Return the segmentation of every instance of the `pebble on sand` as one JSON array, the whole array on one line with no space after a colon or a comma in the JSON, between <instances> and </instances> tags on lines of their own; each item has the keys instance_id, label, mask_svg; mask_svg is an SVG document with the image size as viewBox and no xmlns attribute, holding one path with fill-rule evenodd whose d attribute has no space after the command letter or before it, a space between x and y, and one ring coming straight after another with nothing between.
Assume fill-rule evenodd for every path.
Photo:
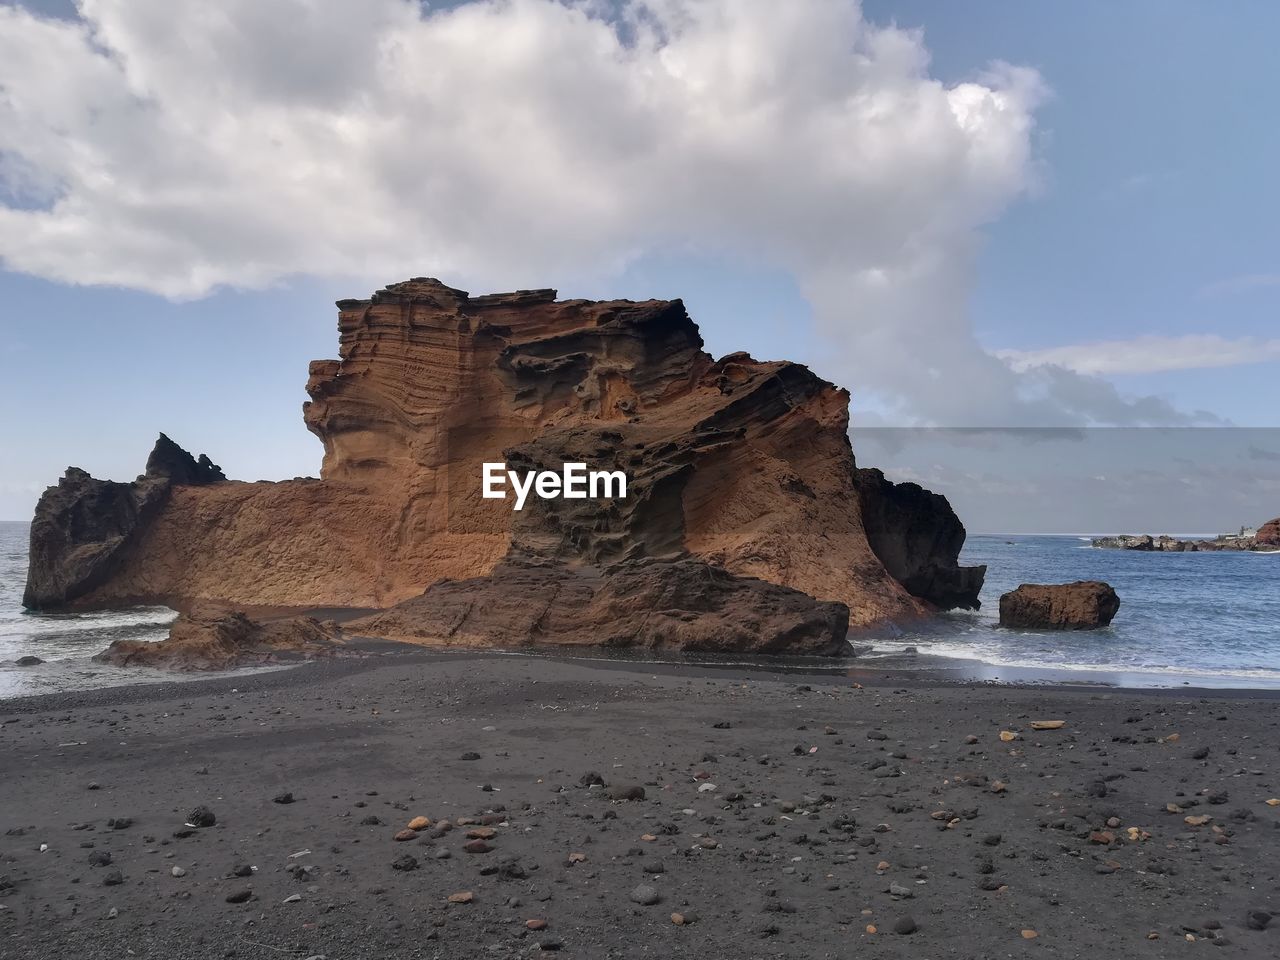
<instances>
[{"instance_id":1,"label":"pebble on sand","mask_svg":"<svg viewBox=\"0 0 1280 960\"><path fill-rule=\"evenodd\" d=\"M234 891L225 897L225 902L233 904L241 904L247 902L252 898L253 894L251 888L243 888Z\"/></svg>"},{"instance_id":2,"label":"pebble on sand","mask_svg":"<svg viewBox=\"0 0 1280 960\"><path fill-rule=\"evenodd\" d=\"M214 826L217 822L215 814L206 806L201 805L191 811L186 821L187 826L198 828L205 828Z\"/></svg>"},{"instance_id":3,"label":"pebble on sand","mask_svg":"<svg viewBox=\"0 0 1280 960\"><path fill-rule=\"evenodd\" d=\"M447 901L452 904L468 904L473 902L474 898L474 894L470 891L463 891L448 895Z\"/></svg>"},{"instance_id":4,"label":"pebble on sand","mask_svg":"<svg viewBox=\"0 0 1280 960\"><path fill-rule=\"evenodd\" d=\"M636 903L645 906L651 906L660 902L661 897L657 889L652 886L643 884L635 887L630 894L630 899Z\"/></svg>"},{"instance_id":5,"label":"pebble on sand","mask_svg":"<svg viewBox=\"0 0 1280 960\"><path fill-rule=\"evenodd\" d=\"M918 928L916 922L912 916L908 915L900 918L894 923L894 932L900 935L909 935L915 932Z\"/></svg>"},{"instance_id":6,"label":"pebble on sand","mask_svg":"<svg viewBox=\"0 0 1280 960\"><path fill-rule=\"evenodd\" d=\"M531 931L540 931L546 929L548 924L545 920L538 918L532 918L525 921L526 928Z\"/></svg>"}]
</instances>

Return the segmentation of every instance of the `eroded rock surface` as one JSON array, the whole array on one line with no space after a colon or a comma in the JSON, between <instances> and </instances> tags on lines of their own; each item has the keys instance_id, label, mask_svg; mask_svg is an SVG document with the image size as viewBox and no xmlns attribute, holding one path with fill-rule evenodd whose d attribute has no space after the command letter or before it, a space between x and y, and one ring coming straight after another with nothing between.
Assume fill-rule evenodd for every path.
<instances>
[{"instance_id":1,"label":"eroded rock surface","mask_svg":"<svg viewBox=\"0 0 1280 960\"><path fill-rule=\"evenodd\" d=\"M1119 609L1120 601L1114 589L1102 581L1079 581L1074 583L1053 585L1025 584L1001 596L999 604L1000 626L1015 628L1076 630L1101 628L1109 625Z\"/></svg>"},{"instance_id":2,"label":"eroded rock surface","mask_svg":"<svg viewBox=\"0 0 1280 960\"><path fill-rule=\"evenodd\" d=\"M758 361L743 353L712 359L680 301L559 301L550 289L472 298L435 280L417 279L387 287L370 299L339 302L339 359L312 362L304 422L325 446L321 478L271 483L228 482L207 458L196 460L162 438L145 475L133 484L111 484L80 475L45 494L33 530L31 607L105 607L138 602L182 606L207 599L237 606L382 607L429 596L443 603L458 584L497 575L482 591L493 603L514 564L544 564L563 582L590 582L592 604L613 604L607 582L631 561L700 562L716 577L712 594L755 606L776 636L794 636L798 649L832 646L811 636L812 623L841 626L822 602L846 605L851 625L923 616L940 607L975 606L982 570L955 566L964 531L943 498L878 479L865 510L848 433L848 394L795 363ZM626 500L533 500L522 510L481 496L482 463L499 461L520 472L582 461L594 469L622 469L630 479ZM756 581L809 594L809 605L784 602ZM651 592L671 585L666 573L649 572L641 586ZM692 617L732 616L727 607L680 612ZM707 629L697 644L727 644L719 628ZM777 646L762 630L757 646ZM85 522L56 520L73 512Z\"/></svg>"},{"instance_id":3,"label":"eroded rock surface","mask_svg":"<svg viewBox=\"0 0 1280 960\"><path fill-rule=\"evenodd\" d=\"M912 594L927 600L942 609L960 608L979 609L978 594L984 581L986 566L959 567L955 561L964 545L966 531L944 496L929 491L914 483L891 483L879 469L866 468L857 470L856 483L864 528L871 547L891 575Z\"/></svg>"},{"instance_id":4,"label":"eroded rock surface","mask_svg":"<svg viewBox=\"0 0 1280 960\"><path fill-rule=\"evenodd\" d=\"M818 601L799 591L753 578L737 576L699 560L688 558L668 562L652 559L628 560L601 571L555 563L505 562L489 576L463 581L441 581L431 586L423 596L349 625L351 632L404 641L463 646L583 645L688 652L834 655L845 651L849 609L842 603Z\"/></svg>"},{"instance_id":5,"label":"eroded rock surface","mask_svg":"<svg viewBox=\"0 0 1280 960\"><path fill-rule=\"evenodd\" d=\"M159 642L119 640L93 659L118 666L150 666L181 670L218 670L241 666L277 662L283 659L309 659L338 655L345 651L342 630L332 621L323 622L308 616L261 622L251 619L243 613L217 610L197 610L178 618L173 624L168 638Z\"/></svg>"}]
</instances>

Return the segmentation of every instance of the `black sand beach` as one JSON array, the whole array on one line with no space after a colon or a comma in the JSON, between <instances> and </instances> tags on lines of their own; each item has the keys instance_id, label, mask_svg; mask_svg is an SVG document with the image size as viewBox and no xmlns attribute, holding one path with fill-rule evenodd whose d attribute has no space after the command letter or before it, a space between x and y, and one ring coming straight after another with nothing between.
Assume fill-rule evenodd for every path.
<instances>
[{"instance_id":1,"label":"black sand beach","mask_svg":"<svg viewBox=\"0 0 1280 960\"><path fill-rule=\"evenodd\" d=\"M1272 696L863 683L844 677L792 677L724 668L665 668L491 655L411 654L191 683L113 689L0 703L0 957L507 958L555 951L569 957L1163 957L1222 946L1225 956L1274 957L1280 944L1280 816L1276 734L1280 702ZM419 815L434 822L399 843L394 837ZM202 805L217 818L213 826L185 826ZM1062 729L1033 731L1033 720L1066 720Z\"/></svg>"}]
</instances>

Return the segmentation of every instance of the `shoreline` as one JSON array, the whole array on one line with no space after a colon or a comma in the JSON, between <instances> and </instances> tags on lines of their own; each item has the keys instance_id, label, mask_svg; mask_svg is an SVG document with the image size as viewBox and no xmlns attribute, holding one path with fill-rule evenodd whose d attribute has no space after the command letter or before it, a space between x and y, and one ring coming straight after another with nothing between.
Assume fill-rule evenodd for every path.
<instances>
[{"instance_id":1,"label":"shoreline","mask_svg":"<svg viewBox=\"0 0 1280 960\"><path fill-rule=\"evenodd\" d=\"M1219 685L1201 682L1126 684L1101 680L1088 671L1009 667L972 660L923 654L855 659L830 664L798 658L758 661L601 656L553 648L519 651L460 648L433 648L395 642L364 640L358 645L364 656L280 663L219 671L209 677L200 672L174 673L172 677L0 698L0 717L56 709L76 709L122 703L159 701L177 696L201 696L250 690L283 689L313 682L324 682L396 665L474 661L478 663L536 661L608 672L693 679L704 678L815 683L834 686L854 682L870 687L985 689L1238 699L1280 700L1280 685ZM1143 674L1106 672L1114 680Z\"/></svg>"},{"instance_id":2,"label":"shoreline","mask_svg":"<svg viewBox=\"0 0 1280 960\"><path fill-rule=\"evenodd\" d=\"M866 676L766 672L757 668L516 656L466 650L323 661L236 676L0 701L0 956L198 960L274 956L459 960L561 955L634 960L656 957L839 959L854 953L952 958L1023 955L1030 930L1042 957L1158 958L1193 937L1248 959L1276 956L1280 899L1273 868L1280 856L1280 772L1280 698L1265 693L943 683L874 671ZM208 827L186 827L201 805L217 817ZM1062 720L1062 728L1037 732L1036 720Z\"/></svg>"}]
</instances>

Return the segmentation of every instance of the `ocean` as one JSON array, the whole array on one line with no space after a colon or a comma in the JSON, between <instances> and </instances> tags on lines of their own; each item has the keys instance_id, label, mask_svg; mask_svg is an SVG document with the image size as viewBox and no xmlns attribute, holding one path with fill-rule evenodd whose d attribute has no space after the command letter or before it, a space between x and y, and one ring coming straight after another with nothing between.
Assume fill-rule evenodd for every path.
<instances>
[{"instance_id":1,"label":"ocean","mask_svg":"<svg viewBox=\"0 0 1280 960\"><path fill-rule=\"evenodd\" d=\"M972 535L966 545L961 562L989 566L980 612L955 611L909 629L887 628L856 638L856 643L873 643L875 652L845 665L959 671L973 679L1094 681L1129 686L1170 686L1189 683L1208 686L1280 687L1280 554L1234 553L1159 554L1093 549L1084 537ZM26 578L28 523L0 522L0 698L128 683L173 680L175 675L153 670L125 669L94 663L91 658L117 639L161 640L175 614L165 607L152 607L78 614L37 614L24 611L20 601ZM1121 608L1110 629L1082 632L1037 632L998 629L998 596L1024 582L1053 583L1095 578L1110 583L1121 597ZM32 654L47 663L19 668L12 661Z\"/></svg>"}]
</instances>

